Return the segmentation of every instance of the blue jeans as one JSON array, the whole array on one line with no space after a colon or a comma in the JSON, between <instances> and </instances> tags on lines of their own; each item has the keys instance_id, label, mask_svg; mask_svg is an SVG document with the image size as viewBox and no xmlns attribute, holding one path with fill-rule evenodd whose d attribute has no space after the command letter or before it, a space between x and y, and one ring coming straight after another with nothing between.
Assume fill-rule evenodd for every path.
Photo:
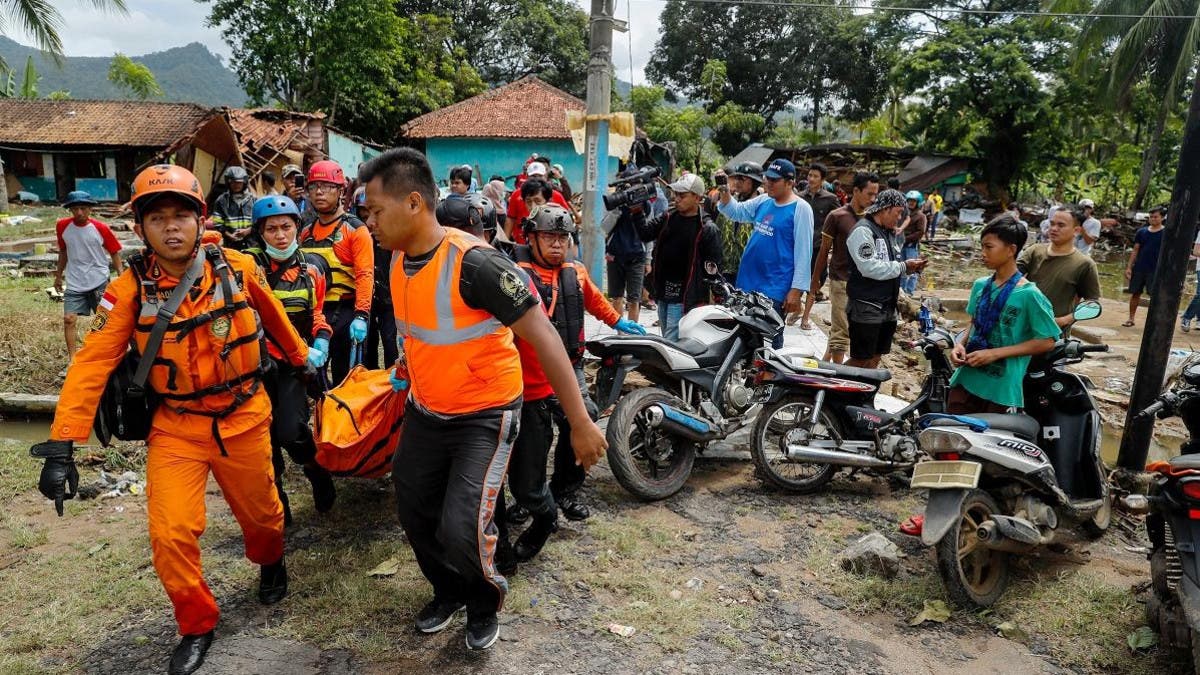
<instances>
[{"instance_id":1,"label":"blue jeans","mask_svg":"<svg viewBox=\"0 0 1200 675\"><path fill-rule=\"evenodd\" d=\"M919 278L919 274L903 274L901 282L901 287L910 295L914 294ZM920 256L918 244L905 244L901 250L901 259L905 261L917 258Z\"/></svg>"},{"instance_id":2,"label":"blue jeans","mask_svg":"<svg viewBox=\"0 0 1200 675\"><path fill-rule=\"evenodd\" d=\"M1182 318L1189 321L1200 318L1200 270L1197 270L1197 276L1198 288L1196 294L1190 302L1185 311Z\"/></svg>"},{"instance_id":3,"label":"blue jeans","mask_svg":"<svg viewBox=\"0 0 1200 675\"><path fill-rule=\"evenodd\" d=\"M679 340L678 326L683 314L683 307L682 303L669 303L660 300L657 304L657 310L660 328L663 337L673 342Z\"/></svg>"}]
</instances>

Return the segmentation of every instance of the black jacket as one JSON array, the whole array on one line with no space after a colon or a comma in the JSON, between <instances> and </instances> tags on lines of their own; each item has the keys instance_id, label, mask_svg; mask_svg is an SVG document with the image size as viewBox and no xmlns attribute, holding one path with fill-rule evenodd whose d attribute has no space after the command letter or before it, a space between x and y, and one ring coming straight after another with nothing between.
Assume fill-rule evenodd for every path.
<instances>
[{"instance_id":1,"label":"black jacket","mask_svg":"<svg viewBox=\"0 0 1200 675\"><path fill-rule=\"evenodd\" d=\"M723 250L720 231L714 220L701 208L700 213L701 225L691 248L687 253L689 257L689 272L683 288L683 303L685 312L695 307L709 302L709 290L704 281L708 276L705 271L705 262L713 262L720 269L722 264ZM643 224L637 228L642 241L656 241L652 256L652 270L658 270L660 255L678 255L680 252L664 252L661 243L676 214L676 210L672 209L656 217L646 218ZM650 294L657 299L663 297L665 283L655 273L651 279Z\"/></svg>"}]
</instances>

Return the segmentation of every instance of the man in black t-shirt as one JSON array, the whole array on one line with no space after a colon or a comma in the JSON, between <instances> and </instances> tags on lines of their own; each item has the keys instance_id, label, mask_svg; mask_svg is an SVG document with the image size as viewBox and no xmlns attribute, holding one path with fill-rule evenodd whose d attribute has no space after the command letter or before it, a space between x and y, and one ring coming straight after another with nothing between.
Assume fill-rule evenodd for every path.
<instances>
[{"instance_id":1,"label":"man in black t-shirt","mask_svg":"<svg viewBox=\"0 0 1200 675\"><path fill-rule=\"evenodd\" d=\"M433 587L433 599L416 615L416 629L427 634L442 631L465 606L467 613L466 642L468 649L488 649L500 634L496 615L509 585L495 567L496 527L492 519L513 444L518 431L523 381L513 333L532 345L569 421L577 461L586 468L597 462L607 445L603 434L589 417L561 338L543 311L527 277L511 261L472 235L439 225L435 214L438 192L429 163L422 153L405 148L390 150L367 163L361 175L367 189L368 226L385 249L405 252L402 264L392 265L391 288L398 329L404 335L403 353L393 372L393 389L409 394L393 469L398 515L421 570Z\"/></svg>"},{"instance_id":2,"label":"man in black t-shirt","mask_svg":"<svg viewBox=\"0 0 1200 675\"><path fill-rule=\"evenodd\" d=\"M722 260L722 247L720 231L710 216L700 206L705 193L703 180L697 175L688 173L670 186L675 196L675 205L673 209L659 216L648 219L639 227L639 234L644 241L654 241L652 264L653 278L651 294L658 302L659 323L663 337L676 342L679 338L678 326L683 314L694 307L708 302L708 287L704 284L706 263L713 262L719 271Z\"/></svg>"}]
</instances>

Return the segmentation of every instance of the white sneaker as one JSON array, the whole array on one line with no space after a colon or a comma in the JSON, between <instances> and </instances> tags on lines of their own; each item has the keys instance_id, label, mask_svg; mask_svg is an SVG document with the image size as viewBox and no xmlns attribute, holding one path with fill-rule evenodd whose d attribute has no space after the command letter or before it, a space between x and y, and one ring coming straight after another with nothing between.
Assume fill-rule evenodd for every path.
<instances>
[{"instance_id":1,"label":"white sneaker","mask_svg":"<svg viewBox=\"0 0 1200 675\"><path fill-rule=\"evenodd\" d=\"M1191 325L1191 320L1187 319L1182 319L1180 327L1182 331L1186 333L1190 331Z\"/></svg>"}]
</instances>

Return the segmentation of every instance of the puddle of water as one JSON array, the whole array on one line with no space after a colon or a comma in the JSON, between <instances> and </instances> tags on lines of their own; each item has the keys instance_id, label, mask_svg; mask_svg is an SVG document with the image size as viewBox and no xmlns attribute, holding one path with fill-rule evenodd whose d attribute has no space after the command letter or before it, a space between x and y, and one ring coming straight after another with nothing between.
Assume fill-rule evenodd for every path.
<instances>
[{"instance_id":1,"label":"puddle of water","mask_svg":"<svg viewBox=\"0 0 1200 675\"><path fill-rule=\"evenodd\" d=\"M51 420L47 419L13 420L0 420L0 440L32 444L47 440L50 432ZM89 439L88 444L95 445L100 443L93 433Z\"/></svg>"}]
</instances>

